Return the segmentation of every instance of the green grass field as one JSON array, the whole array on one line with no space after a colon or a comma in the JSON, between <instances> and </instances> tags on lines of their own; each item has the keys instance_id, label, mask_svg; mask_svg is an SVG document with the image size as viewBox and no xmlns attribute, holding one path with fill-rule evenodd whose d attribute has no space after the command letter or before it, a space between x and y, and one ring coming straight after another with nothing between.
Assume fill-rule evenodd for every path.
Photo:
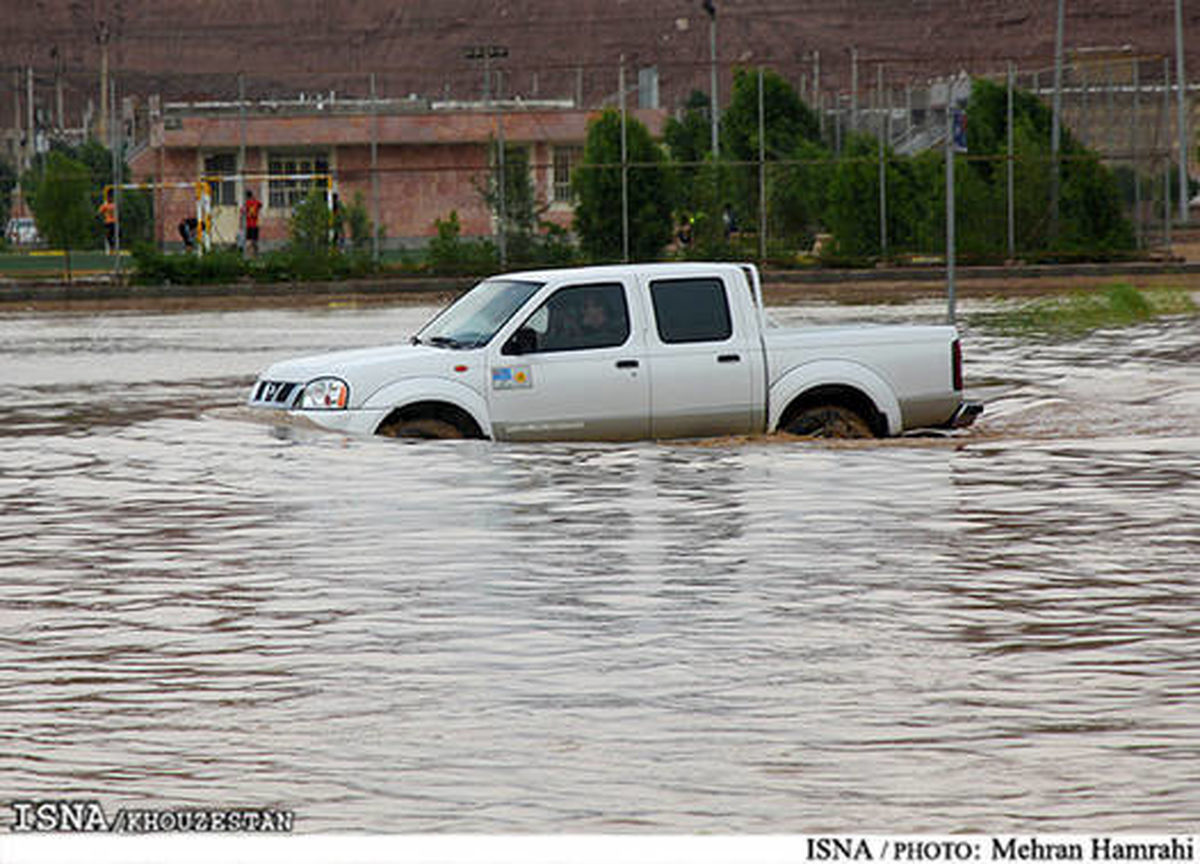
<instances>
[{"instance_id":1,"label":"green grass field","mask_svg":"<svg viewBox=\"0 0 1200 864\"><path fill-rule=\"evenodd\" d=\"M19 279L58 279L65 273L64 255L61 251L49 250L38 250L30 252L0 252L0 277ZM86 250L71 253L71 269L73 275L82 275L111 272L115 267L116 259L99 250ZM128 253L122 252L122 270L128 270L130 265Z\"/></svg>"}]
</instances>

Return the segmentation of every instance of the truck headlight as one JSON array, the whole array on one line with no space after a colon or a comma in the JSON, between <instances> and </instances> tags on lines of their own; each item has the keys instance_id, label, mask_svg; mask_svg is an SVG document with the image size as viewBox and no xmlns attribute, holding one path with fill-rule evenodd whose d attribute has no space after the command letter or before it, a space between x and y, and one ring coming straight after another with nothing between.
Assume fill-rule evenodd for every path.
<instances>
[{"instance_id":1,"label":"truck headlight","mask_svg":"<svg viewBox=\"0 0 1200 864\"><path fill-rule=\"evenodd\" d=\"M326 377L313 380L305 386L300 401L300 407L305 410L342 410L346 408L349 400L349 389L347 383L337 378Z\"/></svg>"}]
</instances>

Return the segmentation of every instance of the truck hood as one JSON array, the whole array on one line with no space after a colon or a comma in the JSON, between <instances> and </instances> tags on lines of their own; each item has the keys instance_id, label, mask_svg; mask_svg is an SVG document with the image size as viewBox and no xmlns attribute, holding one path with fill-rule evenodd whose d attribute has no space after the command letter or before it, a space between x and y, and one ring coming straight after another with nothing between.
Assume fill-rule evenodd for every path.
<instances>
[{"instance_id":1,"label":"truck hood","mask_svg":"<svg viewBox=\"0 0 1200 864\"><path fill-rule=\"evenodd\" d=\"M343 351L285 360L271 365L260 376L260 380L304 384L320 377L336 377L346 382L350 389L350 407L358 407L380 388L403 379L421 377L460 378L452 370L457 366L476 366L483 361L483 350L455 350L440 347L401 344Z\"/></svg>"}]
</instances>

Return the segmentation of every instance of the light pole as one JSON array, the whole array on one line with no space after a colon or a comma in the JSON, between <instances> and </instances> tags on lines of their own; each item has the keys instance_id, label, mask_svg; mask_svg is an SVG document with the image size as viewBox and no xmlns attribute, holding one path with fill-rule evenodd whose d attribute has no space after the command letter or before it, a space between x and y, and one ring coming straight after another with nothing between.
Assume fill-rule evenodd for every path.
<instances>
[{"instance_id":1,"label":"light pole","mask_svg":"<svg viewBox=\"0 0 1200 864\"><path fill-rule=\"evenodd\" d=\"M1189 213L1187 165L1188 157L1188 134L1186 110L1186 83L1182 15L1182 0L1175 0L1174 5L1175 29L1175 40L1177 67L1176 75L1178 90L1177 108L1178 112L1179 160L1178 166L1179 218L1181 223L1187 223Z\"/></svg>"},{"instance_id":2,"label":"light pole","mask_svg":"<svg viewBox=\"0 0 1200 864\"><path fill-rule=\"evenodd\" d=\"M1060 168L1059 154L1061 139L1061 126L1065 16L1065 0L1058 0L1056 22L1054 84L1052 100L1051 156L1053 163L1051 179L1051 222L1050 229L1052 240L1057 241L1059 224Z\"/></svg>"},{"instance_id":3,"label":"light pole","mask_svg":"<svg viewBox=\"0 0 1200 864\"><path fill-rule=\"evenodd\" d=\"M711 130L711 145L714 161L719 157L718 105L717 29L717 23L715 0L703 0L702 7L708 14L710 18L710 108Z\"/></svg>"},{"instance_id":4,"label":"light pole","mask_svg":"<svg viewBox=\"0 0 1200 864\"><path fill-rule=\"evenodd\" d=\"M498 105L497 116L497 161L498 177L496 183L499 212L496 219L496 241L502 267L506 266L507 258L507 222L506 177L504 124L503 107ZM483 98L485 109L490 108L492 99L492 80L491 60L507 58L508 54L507 46L490 44L468 46L464 51L464 58L472 60L482 60L484 69Z\"/></svg>"}]
</instances>

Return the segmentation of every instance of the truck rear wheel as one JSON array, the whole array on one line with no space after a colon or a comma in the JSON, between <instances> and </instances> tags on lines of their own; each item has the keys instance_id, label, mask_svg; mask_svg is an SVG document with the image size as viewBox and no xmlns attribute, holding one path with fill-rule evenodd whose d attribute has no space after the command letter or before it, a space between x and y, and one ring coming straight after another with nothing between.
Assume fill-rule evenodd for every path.
<instances>
[{"instance_id":1,"label":"truck rear wheel","mask_svg":"<svg viewBox=\"0 0 1200 864\"><path fill-rule=\"evenodd\" d=\"M804 408L788 421L783 430L790 434L805 437L847 439L870 438L874 436L869 424L861 416L851 409L838 405L827 404Z\"/></svg>"},{"instance_id":2,"label":"truck rear wheel","mask_svg":"<svg viewBox=\"0 0 1200 864\"><path fill-rule=\"evenodd\" d=\"M433 418L421 418L403 419L381 427L378 434L389 437L419 439L460 439L464 437L463 431L456 426L446 421Z\"/></svg>"}]
</instances>

